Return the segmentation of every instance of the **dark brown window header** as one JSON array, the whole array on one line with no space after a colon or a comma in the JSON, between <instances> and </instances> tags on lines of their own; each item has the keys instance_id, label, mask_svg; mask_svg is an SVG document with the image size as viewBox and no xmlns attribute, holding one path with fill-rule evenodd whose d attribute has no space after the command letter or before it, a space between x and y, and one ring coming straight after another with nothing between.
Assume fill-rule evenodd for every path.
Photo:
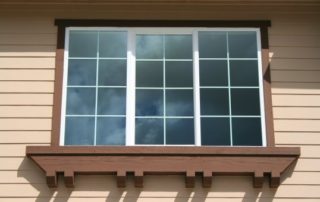
<instances>
[{"instance_id":1,"label":"dark brown window header","mask_svg":"<svg viewBox=\"0 0 320 202\"><path fill-rule=\"evenodd\" d=\"M68 27L219 27L224 28L228 27L239 28L260 28L261 32L262 46L263 49L268 48L268 38L267 33L268 29L271 25L271 20L112 20L90 19L86 19L82 20L76 19L55 19L55 25L58 26L58 34L59 32L58 41L58 48L64 48L64 42L65 28Z\"/></svg>"}]
</instances>

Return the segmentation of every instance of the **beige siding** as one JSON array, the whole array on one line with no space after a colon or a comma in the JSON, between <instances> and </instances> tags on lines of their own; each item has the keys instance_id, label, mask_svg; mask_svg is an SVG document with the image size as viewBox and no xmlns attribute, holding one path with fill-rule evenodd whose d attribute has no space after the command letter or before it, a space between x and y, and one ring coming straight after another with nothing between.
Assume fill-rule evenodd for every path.
<instances>
[{"instance_id":1,"label":"beige siding","mask_svg":"<svg viewBox=\"0 0 320 202\"><path fill-rule=\"evenodd\" d=\"M313 7L272 7L250 9L246 7L238 8L225 8L229 13L223 10L208 6L200 7L186 6L182 8L175 6L150 6L150 9L135 7L90 7L92 10L82 8L81 12L73 12L57 5L56 9L38 10L30 11L26 16L27 10L16 8L15 12L0 9L0 201L12 202L45 201L70 201L75 202L94 201L194 201L210 201L233 202L237 201L314 202L320 200L320 28L319 24L320 12ZM25 156L25 146L30 145L49 145L50 139L53 98L55 50L57 29L53 24L54 18L88 18L88 16L99 18L123 19L128 18L142 19L147 18L180 19L192 18L203 19L272 19L272 26L269 31L270 37L270 56L272 75L272 92L276 145L281 146L301 146L301 157L292 171L286 173L281 186L277 189L270 189L267 185L267 181L262 189L253 189L251 177L223 176L214 176L212 189L201 189L201 182L198 178L194 189L185 189L183 176L145 176L145 187L141 189L134 188L133 179L129 178L127 189L117 189L114 176L76 176L76 188L72 190L66 189L62 182L57 190L48 189L45 183L44 175L38 167Z\"/></svg>"}]
</instances>

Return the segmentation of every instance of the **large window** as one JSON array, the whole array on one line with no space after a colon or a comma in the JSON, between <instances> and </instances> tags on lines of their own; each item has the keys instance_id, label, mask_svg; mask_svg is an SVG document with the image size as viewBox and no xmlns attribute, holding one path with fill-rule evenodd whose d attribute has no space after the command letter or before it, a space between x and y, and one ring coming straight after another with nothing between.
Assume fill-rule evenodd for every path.
<instances>
[{"instance_id":1,"label":"large window","mask_svg":"<svg viewBox=\"0 0 320 202\"><path fill-rule=\"evenodd\" d=\"M75 27L66 29L62 113L60 145L164 145L229 146L266 146L262 76L260 29L256 28L82 28Z\"/></svg>"}]
</instances>

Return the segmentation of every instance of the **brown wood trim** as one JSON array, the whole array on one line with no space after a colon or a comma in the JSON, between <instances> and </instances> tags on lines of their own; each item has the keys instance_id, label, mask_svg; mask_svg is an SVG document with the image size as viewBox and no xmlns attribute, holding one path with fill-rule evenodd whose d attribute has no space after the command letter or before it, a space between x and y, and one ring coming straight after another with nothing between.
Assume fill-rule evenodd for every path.
<instances>
[{"instance_id":1,"label":"brown wood trim","mask_svg":"<svg viewBox=\"0 0 320 202\"><path fill-rule=\"evenodd\" d=\"M275 146L274 130L273 117L272 99L271 84L271 74L269 56L269 46L268 31L268 27L262 27L260 28L261 38L261 45L262 53L261 51L262 63L263 82L265 113L266 135L267 142L267 146L271 147Z\"/></svg>"},{"instance_id":2,"label":"brown wood trim","mask_svg":"<svg viewBox=\"0 0 320 202\"><path fill-rule=\"evenodd\" d=\"M300 149L293 147L164 147L134 146L129 146L125 147L119 146L64 146L59 147L41 146L28 146L26 150L26 156L34 155L45 156L45 155L52 156L66 156L70 155L81 156L114 155L121 156L125 155L126 156L154 155L155 156L168 156L172 155L177 156L197 156L201 155L204 156L208 155L223 156L282 156L300 155Z\"/></svg>"},{"instance_id":3,"label":"brown wood trim","mask_svg":"<svg viewBox=\"0 0 320 202\"><path fill-rule=\"evenodd\" d=\"M31 146L27 148L27 155L46 173L48 186L53 187L57 187L57 173L64 173L64 180L67 187L74 187L75 174L86 174L90 173L99 174L116 174L118 187L126 187L126 177L128 173L134 173L134 182L136 187L143 187L143 176L153 174L185 174L186 187L194 187L196 173L202 173L203 179L203 187L210 187L212 182L212 176L220 174L229 175L253 175L253 187L262 187L265 174L269 176L270 187L279 187L281 174L296 161L300 153L300 148L271 147L259 148L244 147L234 148L208 148L198 147L194 148L186 147L177 147L164 149L160 147L132 147L126 148L122 147L104 148L101 147L94 153L95 148L87 148L87 154L81 148L63 147L53 148L49 146Z\"/></svg>"}]
</instances>

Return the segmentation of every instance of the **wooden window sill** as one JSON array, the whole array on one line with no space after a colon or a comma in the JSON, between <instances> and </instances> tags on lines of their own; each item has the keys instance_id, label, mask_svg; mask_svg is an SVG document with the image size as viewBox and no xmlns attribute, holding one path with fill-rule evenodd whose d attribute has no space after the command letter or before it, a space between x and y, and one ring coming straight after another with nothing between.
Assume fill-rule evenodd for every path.
<instances>
[{"instance_id":1,"label":"wooden window sill","mask_svg":"<svg viewBox=\"0 0 320 202\"><path fill-rule=\"evenodd\" d=\"M46 173L48 187L57 187L57 173L64 173L64 180L67 187L74 187L74 178L75 174L112 174L117 175L117 183L118 187L126 187L126 175L133 172L136 187L143 187L143 176L150 174L182 174L186 176L186 187L194 187L196 173L201 173L203 178L203 187L210 187L212 183L212 176L220 174L232 175L236 174L253 176L253 186L258 188L263 186L264 175L270 174L270 188L279 187L281 174L297 160L300 154L300 148L296 147L177 147L121 146L103 146L99 147L81 146L65 146L61 147L53 146L27 146L26 155L31 159Z\"/></svg>"}]
</instances>

